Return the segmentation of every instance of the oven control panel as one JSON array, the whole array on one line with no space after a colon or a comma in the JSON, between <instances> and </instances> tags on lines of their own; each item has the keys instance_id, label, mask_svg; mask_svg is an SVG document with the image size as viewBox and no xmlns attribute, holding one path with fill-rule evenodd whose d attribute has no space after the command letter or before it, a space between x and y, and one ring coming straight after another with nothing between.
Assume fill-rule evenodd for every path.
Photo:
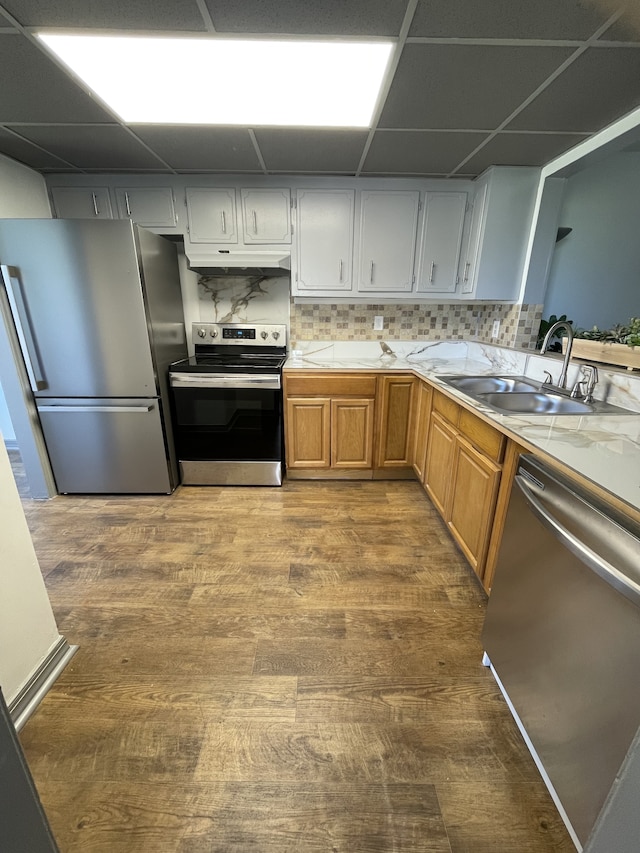
<instances>
[{"instance_id":1,"label":"oven control panel","mask_svg":"<svg viewBox=\"0 0 640 853\"><path fill-rule=\"evenodd\" d=\"M206 323L193 323L192 328L192 341L198 345L230 345L239 344L253 346L270 346L287 347L287 326L282 324L228 324Z\"/></svg>"}]
</instances>

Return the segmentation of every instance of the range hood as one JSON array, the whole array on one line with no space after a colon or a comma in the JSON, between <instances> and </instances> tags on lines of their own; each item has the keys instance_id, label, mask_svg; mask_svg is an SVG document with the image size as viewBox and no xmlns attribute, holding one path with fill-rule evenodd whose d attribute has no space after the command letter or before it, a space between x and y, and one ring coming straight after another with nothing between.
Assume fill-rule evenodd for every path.
<instances>
[{"instance_id":1,"label":"range hood","mask_svg":"<svg viewBox=\"0 0 640 853\"><path fill-rule=\"evenodd\" d=\"M246 276L257 275L278 275L282 276L290 274L291 262L290 254L285 252L249 251L234 251L214 250L192 246L185 249L188 265L191 270L204 275L242 275Z\"/></svg>"}]
</instances>

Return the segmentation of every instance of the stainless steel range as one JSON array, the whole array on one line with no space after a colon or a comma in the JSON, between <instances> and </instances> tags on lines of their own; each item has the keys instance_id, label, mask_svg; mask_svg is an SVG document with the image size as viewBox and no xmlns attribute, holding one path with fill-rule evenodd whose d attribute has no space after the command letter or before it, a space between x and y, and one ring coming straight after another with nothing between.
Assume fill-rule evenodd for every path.
<instances>
[{"instance_id":1,"label":"stainless steel range","mask_svg":"<svg viewBox=\"0 0 640 853\"><path fill-rule=\"evenodd\" d=\"M175 438L182 482L186 485L281 485L283 474L283 430L282 367L287 353L287 329L285 325L227 324L197 323L191 328L196 355L171 365L169 375L172 394Z\"/></svg>"}]
</instances>

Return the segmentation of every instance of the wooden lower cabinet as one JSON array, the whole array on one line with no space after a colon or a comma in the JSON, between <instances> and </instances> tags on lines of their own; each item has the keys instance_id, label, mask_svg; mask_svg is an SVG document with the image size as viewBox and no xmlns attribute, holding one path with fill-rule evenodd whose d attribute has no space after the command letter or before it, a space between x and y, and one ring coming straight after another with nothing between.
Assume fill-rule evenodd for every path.
<instances>
[{"instance_id":1,"label":"wooden lower cabinet","mask_svg":"<svg viewBox=\"0 0 640 853\"><path fill-rule=\"evenodd\" d=\"M419 481L423 483L430 422L433 391L432 386L423 381L418 381L416 388L416 403L414 419L412 463L414 471Z\"/></svg>"},{"instance_id":2,"label":"wooden lower cabinet","mask_svg":"<svg viewBox=\"0 0 640 853\"><path fill-rule=\"evenodd\" d=\"M501 467L471 445L462 435L458 434L455 439L451 478L450 501L447 511L447 521L451 531L474 570L481 578L488 548L501 473Z\"/></svg>"},{"instance_id":3,"label":"wooden lower cabinet","mask_svg":"<svg viewBox=\"0 0 640 853\"><path fill-rule=\"evenodd\" d=\"M331 400L327 398L288 398L286 402L287 444L287 467L292 468L328 468L331 463L330 429L331 421Z\"/></svg>"},{"instance_id":4,"label":"wooden lower cabinet","mask_svg":"<svg viewBox=\"0 0 640 853\"><path fill-rule=\"evenodd\" d=\"M333 371L329 373L296 371L284 374L286 463L288 471L292 477L396 478L412 477L414 434L413 416L416 380L412 374L385 374Z\"/></svg>"},{"instance_id":5,"label":"wooden lower cabinet","mask_svg":"<svg viewBox=\"0 0 640 853\"><path fill-rule=\"evenodd\" d=\"M374 399L358 399L347 398L331 400L331 468L371 469L373 464L373 455Z\"/></svg>"},{"instance_id":6,"label":"wooden lower cabinet","mask_svg":"<svg viewBox=\"0 0 640 853\"><path fill-rule=\"evenodd\" d=\"M374 457L375 417L377 378L375 374L349 373L314 373L285 375L284 383L285 397L285 437L287 469L291 477L372 477Z\"/></svg>"},{"instance_id":7,"label":"wooden lower cabinet","mask_svg":"<svg viewBox=\"0 0 640 853\"><path fill-rule=\"evenodd\" d=\"M412 462L413 417L414 394L416 379L411 375L396 374L379 376L377 397L378 405L378 438L375 464L377 469L400 468L410 469Z\"/></svg>"},{"instance_id":8,"label":"wooden lower cabinet","mask_svg":"<svg viewBox=\"0 0 640 853\"><path fill-rule=\"evenodd\" d=\"M425 469L425 488L432 501L442 516L446 519L449 495L449 488L453 463L456 435L456 430L439 413L433 412L431 419Z\"/></svg>"},{"instance_id":9,"label":"wooden lower cabinet","mask_svg":"<svg viewBox=\"0 0 640 853\"><path fill-rule=\"evenodd\" d=\"M424 487L470 564L482 581L493 529L506 440L502 433L438 391L434 391L424 474Z\"/></svg>"}]
</instances>

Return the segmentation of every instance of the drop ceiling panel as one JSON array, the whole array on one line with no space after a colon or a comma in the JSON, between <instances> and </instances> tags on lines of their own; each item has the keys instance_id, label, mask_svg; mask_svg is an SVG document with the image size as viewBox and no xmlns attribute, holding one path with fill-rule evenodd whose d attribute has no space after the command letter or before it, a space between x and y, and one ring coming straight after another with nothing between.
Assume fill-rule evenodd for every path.
<instances>
[{"instance_id":1,"label":"drop ceiling panel","mask_svg":"<svg viewBox=\"0 0 640 853\"><path fill-rule=\"evenodd\" d=\"M100 169L106 171L122 169L163 169L163 164L154 156L125 129L118 126L23 126L17 125L12 128L22 136L48 150L53 154L82 169Z\"/></svg>"},{"instance_id":2,"label":"drop ceiling panel","mask_svg":"<svg viewBox=\"0 0 640 853\"><path fill-rule=\"evenodd\" d=\"M258 129L254 132L268 171L275 171L356 173L368 136L368 132L346 131Z\"/></svg>"},{"instance_id":3,"label":"drop ceiling panel","mask_svg":"<svg viewBox=\"0 0 640 853\"><path fill-rule=\"evenodd\" d=\"M474 155L461 167L461 171L470 171L474 174L479 174L492 165L543 165L570 148L578 144L587 137L583 135L553 134L499 133L494 137Z\"/></svg>"},{"instance_id":4,"label":"drop ceiling panel","mask_svg":"<svg viewBox=\"0 0 640 853\"><path fill-rule=\"evenodd\" d=\"M444 175L450 172L486 138L486 134L478 133L455 133L420 131L377 131L368 152L362 173L391 173L419 175Z\"/></svg>"},{"instance_id":5,"label":"drop ceiling panel","mask_svg":"<svg viewBox=\"0 0 640 853\"><path fill-rule=\"evenodd\" d=\"M573 49L564 47L533 47L421 44L408 44L404 50L380 120L380 127L465 129L470 130L494 129L553 72L572 54Z\"/></svg>"},{"instance_id":6,"label":"drop ceiling panel","mask_svg":"<svg viewBox=\"0 0 640 853\"><path fill-rule=\"evenodd\" d=\"M640 4L635 0L627 8L624 14L600 36L600 41L627 42L640 42Z\"/></svg>"},{"instance_id":7,"label":"drop ceiling panel","mask_svg":"<svg viewBox=\"0 0 640 853\"><path fill-rule=\"evenodd\" d=\"M295 0L205 0L217 32L224 33L267 33L321 35L367 36L395 36L399 34L407 5L406 0L351 0L344 2L337 0L314 0L308 3Z\"/></svg>"},{"instance_id":8,"label":"drop ceiling panel","mask_svg":"<svg viewBox=\"0 0 640 853\"><path fill-rule=\"evenodd\" d=\"M640 105L640 49L630 48L603 48L590 48L579 58L509 124L508 129L575 131L591 133L605 126Z\"/></svg>"},{"instance_id":9,"label":"drop ceiling panel","mask_svg":"<svg viewBox=\"0 0 640 853\"><path fill-rule=\"evenodd\" d=\"M410 37L530 39L558 40L563 39L587 39L610 17L610 11L599 9L594 3L588 4L574 0L474 0L420 0L410 31Z\"/></svg>"},{"instance_id":10,"label":"drop ceiling panel","mask_svg":"<svg viewBox=\"0 0 640 853\"><path fill-rule=\"evenodd\" d=\"M61 70L25 38L20 35L0 35L0 123L21 122L72 122L87 123L112 121L111 117Z\"/></svg>"},{"instance_id":11,"label":"drop ceiling panel","mask_svg":"<svg viewBox=\"0 0 640 853\"><path fill-rule=\"evenodd\" d=\"M262 171L261 166L247 129L218 128L194 126L172 126L168 127L144 125L132 125L132 131L175 170L195 170L231 172Z\"/></svg>"},{"instance_id":12,"label":"drop ceiling panel","mask_svg":"<svg viewBox=\"0 0 640 853\"><path fill-rule=\"evenodd\" d=\"M5 129L0 128L0 153L18 161L36 170L45 169L59 169L70 170L70 166L65 162Z\"/></svg>"},{"instance_id":13,"label":"drop ceiling panel","mask_svg":"<svg viewBox=\"0 0 640 853\"><path fill-rule=\"evenodd\" d=\"M126 30L133 29L150 30L201 31L205 29L204 23L195 0L128 0L92 0L2 0L2 6L25 27L66 27Z\"/></svg>"}]
</instances>

